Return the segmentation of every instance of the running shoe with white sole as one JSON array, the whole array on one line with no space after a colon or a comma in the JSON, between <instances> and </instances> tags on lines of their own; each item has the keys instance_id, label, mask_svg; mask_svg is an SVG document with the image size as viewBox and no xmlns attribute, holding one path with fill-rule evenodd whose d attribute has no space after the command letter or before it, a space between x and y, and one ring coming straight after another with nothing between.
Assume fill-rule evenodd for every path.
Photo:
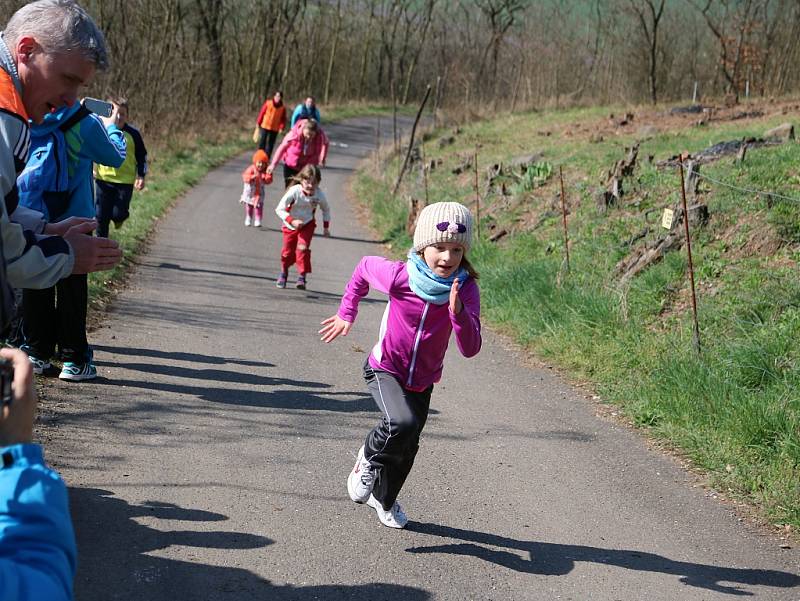
<instances>
[{"instance_id":1,"label":"running shoe with white sole","mask_svg":"<svg viewBox=\"0 0 800 601\"><path fill-rule=\"evenodd\" d=\"M63 380L78 381L82 381L94 379L97 377L97 372L95 367L91 362L83 363L64 362L59 378Z\"/></svg>"},{"instance_id":2,"label":"running shoe with white sole","mask_svg":"<svg viewBox=\"0 0 800 601\"><path fill-rule=\"evenodd\" d=\"M363 504L367 501L371 494L375 483L375 471L368 460L364 458L364 445L358 451L356 462L347 479L347 487L350 498L355 502Z\"/></svg>"},{"instance_id":3,"label":"running shoe with white sole","mask_svg":"<svg viewBox=\"0 0 800 601\"><path fill-rule=\"evenodd\" d=\"M375 509L381 523L386 526L391 528L400 529L404 528L408 522L408 519L399 503L396 501L390 511L386 511L378 500L370 494L366 504Z\"/></svg>"},{"instance_id":4,"label":"running shoe with white sole","mask_svg":"<svg viewBox=\"0 0 800 601\"><path fill-rule=\"evenodd\" d=\"M41 375L47 370L51 368L51 361L39 359L32 355L28 356L30 362L32 366L33 373L37 375Z\"/></svg>"}]
</instances>

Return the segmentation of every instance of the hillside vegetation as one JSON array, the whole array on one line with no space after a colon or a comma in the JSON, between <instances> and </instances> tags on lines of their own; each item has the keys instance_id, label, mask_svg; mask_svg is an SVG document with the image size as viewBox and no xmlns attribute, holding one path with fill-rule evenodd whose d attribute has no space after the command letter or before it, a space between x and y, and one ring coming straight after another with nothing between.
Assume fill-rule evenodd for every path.
<instances>
[{"instance_id":1,"label":"hillside vegetation","mask_svg":"<svg viewBox=\"0 0 800 601\"><path fill-rule=\"evenodd\" d=\"M738 190L701 178L696 201L708 206L708 223L691 225L702 351L693 349L691 300L685 245L680 245L630 279L621 278L617 263L667 234L661 226L663 208L677 207L681 193L678 167L663 162L684 151L694 155L719 142L763 137L766 130L792 119L797 104L764 103L676 115L664 108L627 111L611 108L516 114L427 133L395 199L390 196L402 160L388 151L364 166L355 183L356 195L370 207L374 224L400 254L408 245L406 226L411 198L427 201L458 200L476 209L474 157L477 148L482 238L470 256L480 272L484 319L546 360L569 370L573 378L590 381L603 401L616 404L631 421L679 451L709 475L711 484L724 494L756 504L769 521L783 528L800 527L800 285L800 145L792 141L748 150L742 162L734 154L702 165L700 174L741 188L779 193L793 200ZM605 187L607 173L635 142L641 143L633 175L624 179L622 199L602 211L596 197ZM570 269L566 269L559 190L559 168L563 168L568 214ZM529 167L511 171L508 166L524 155ZM502 165L502 175L487 185L496 165Z\"/></svg>"}]
</instances>

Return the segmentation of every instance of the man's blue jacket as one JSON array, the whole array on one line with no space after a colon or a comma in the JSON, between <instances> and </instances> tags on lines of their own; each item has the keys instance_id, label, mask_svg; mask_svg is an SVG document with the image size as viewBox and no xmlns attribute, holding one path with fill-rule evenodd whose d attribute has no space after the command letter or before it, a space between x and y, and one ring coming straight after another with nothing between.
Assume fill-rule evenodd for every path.
<instances>
[{"instance_id":1,"label":"man's blue jacket","mask_svg":"<svg viewBox=\"0 0 800 601\"><path fill-rule=\"evenodd\" d=\"M0 448L0 599L11 601L70 601L73 597L73 581L76 569L77 549L69 510L66 486L57 473L44 464L41 446L34 444L20 444Z\"/></svg>"}]
</instances>

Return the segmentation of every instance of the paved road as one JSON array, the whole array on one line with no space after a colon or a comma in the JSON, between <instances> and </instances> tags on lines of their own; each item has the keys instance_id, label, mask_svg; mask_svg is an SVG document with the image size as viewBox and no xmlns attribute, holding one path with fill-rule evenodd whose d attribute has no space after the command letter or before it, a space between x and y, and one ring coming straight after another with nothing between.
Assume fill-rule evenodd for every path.
<instances>
[{"instance_id":1,"label":"paved road","mask_svg":"<svg viewBox=\"0 0 800 601\"><path fill-rule=\"evenodd\" d=\"M590 403L549 371L530 368L498 339L488 334L482 354L469 362L451 351L441 385L434 390L431 415L417 463L401 498L412 521L404 532L381 527L372 509L349 502L344 481L361 440L379 416L360 379L359 367L375 338L383 306L379 298L367 299L352 335L327 347L316 340L319 321L335 311L344 284L358 257L382 250L356 222L345 196L347 178L374 138L372 121L330 127L334 147L323 184L333 205L333 239L314 239L314 270L309 291L274 288L280 240L276 218L268 217L263 229L244 228L238 197L245 156L213 172L166 216L151 247L93 339L101 379L94 383L50 385L47 406L49 458L68 481L81 556L75 591L79 600L180 601L320 599L673 600L718 600L744 595L762 599L800 600L799 556L745 525L671 461L648 450L636 434L596 416Z\"/></svg>"}]
</instances>

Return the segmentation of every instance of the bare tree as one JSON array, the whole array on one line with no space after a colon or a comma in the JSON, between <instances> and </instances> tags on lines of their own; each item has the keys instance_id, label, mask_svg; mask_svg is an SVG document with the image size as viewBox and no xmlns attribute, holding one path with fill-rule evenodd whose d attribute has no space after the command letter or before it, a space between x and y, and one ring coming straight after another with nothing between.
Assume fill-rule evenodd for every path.
<instances>
[{"instance_id":1,"label":"bare tree","mask_svg":"<svg viewBox=\"0 0 800 601\"><path fill-rule=\"evenodd\" d=\"M628 7L635 15L640 26L642 35L648 47L648 75L651 104L657 104L658 99L657 86L657 63L659 39L658 35L659 27L664 12L665 0L627 0Z\"/></svg>"},{"instance_id":2,"label":"bare tree","mask_svg":"<svg viewBox=\"0 0 800 601\"><path fill-rule=\"evenodd\" d=\"M501 45L507 32L514 24L520 11L524 9L526 5L525 0L476 0L477 5L490 24L490 39L485 49L478 74L478 80L483 81L486 69L486 57L491 55L491 63L492 83L497 84L497 69Z\"/></svg>"},{"instance_id":3,"label":"bare tree","mask_svg":"<svg viewBox=\"0 0 800 601\"><path fill-rule=\"evenodd\" d=\"M211 77L213 85L212 105L215 117L219 121L222 116L222 105L224 76L223 69L222 32L223 24L223 0L194 0L199 13L203 30L207 43L210 56Z\"/></svg>"}]
</instances>

